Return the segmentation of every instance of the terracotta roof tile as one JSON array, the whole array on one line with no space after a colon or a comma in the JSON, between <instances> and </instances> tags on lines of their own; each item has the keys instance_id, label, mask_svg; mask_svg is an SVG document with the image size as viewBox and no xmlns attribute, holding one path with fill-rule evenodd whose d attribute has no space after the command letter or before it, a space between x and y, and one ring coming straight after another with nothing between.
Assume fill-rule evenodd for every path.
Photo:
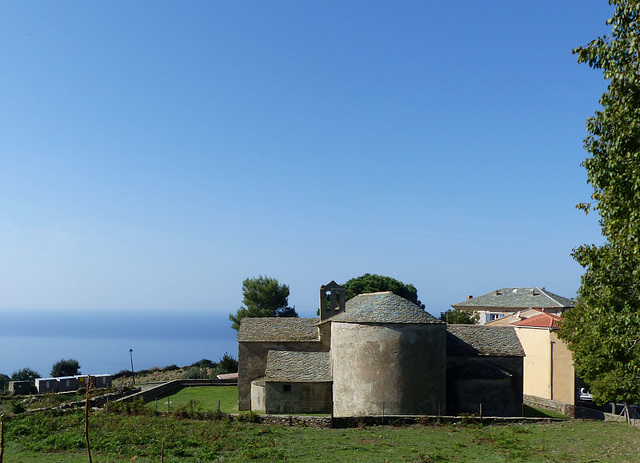
<instances>
[{"instance_id":1,"label":"terracotta roof tile","mask_svg":"<svg viewBox=\"0 0 640 463\"><path fill-rule=\"evenodd\" d=\"M526 319L511 323L512 326L528 327L547 328L559 328L559 323L562 319L562 317L547 313L542 313Z\"/></svg>"}]
</instances>

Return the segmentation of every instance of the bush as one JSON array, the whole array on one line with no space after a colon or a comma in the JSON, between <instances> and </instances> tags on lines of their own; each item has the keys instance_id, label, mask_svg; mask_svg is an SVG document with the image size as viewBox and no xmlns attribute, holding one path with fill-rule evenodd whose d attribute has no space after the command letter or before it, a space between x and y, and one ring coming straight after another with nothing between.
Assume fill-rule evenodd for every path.
<instances>
[{"instance_id":1,"label":"bush","mask_svg":"<svg viewBox=\"0 0 640 463\"><path fill-rule=\"evenodd\" d=\"M162 371L172 371L180 369L181 368L174 364L172 365L167 366L163 368L162 367Z\"/></svg>"},{"instance_id":2,"label":"bush","mask_svg":"<svg viewBox=\"0 0 640 463\"><path fill-rule=\"evenodd\" d=\"M237 421L241 422L245 422L256 423L259 421L260 415L252 411L249 411L245 412L240 412L237 416Z\"/></svg>"},{"instance_id":3,"label":"bush","mask_svg":"<svg viewBox=\"0 0 640 463\"><path fill-rule=\"evenodd\" d=\"M183 373L182 377L185 379L200 379L204 376L206 376L206 373L202 371L202 369L194 366L189 368Z\"/></svg>"},{"instance_id":4,"label":"bush","mask_svg":"<svg viewBox=\"0 0 640 463\"><path fill-rule=\"evenodd\" d=\"M151 415L154 413L151 408L147 406L141 398L130 401L120 401L114 402L109 405L109 411L115 413L130 415Z\"/></svg>"},{"instance_id":5,"label":"bush","mask_svg":"<svg viewBox=\"0 0 640 463\"><path fill-rule=\"evenodd\" d=\"M193 418L197 417L202 409L202 402L195 399L191 399L185 404L180 405L171 413L175 416L185 418Z\"/></svg>"},{"instance_id":6,"label":"bush","mask_svg":"<svg viewBox=\"0 0 640 463\"><path fill-rule=\"evenodd\" d=\"M208 368L215 368L216 364L210 360L208 359L201 359L200 361L193 363L195 364L190 365L191 367Z\"/></svg>"}]
</instances>

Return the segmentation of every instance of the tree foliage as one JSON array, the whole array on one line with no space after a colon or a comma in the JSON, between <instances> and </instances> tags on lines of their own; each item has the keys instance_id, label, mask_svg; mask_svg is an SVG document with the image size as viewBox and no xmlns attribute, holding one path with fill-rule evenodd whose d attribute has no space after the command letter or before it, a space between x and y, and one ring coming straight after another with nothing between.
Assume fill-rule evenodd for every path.
<instances>
[{"instance_id":1,"label":"tree foliage","mask_svg":"<svg viewBox=\"0 0 640 463\"><path fill-rule=\"evenodd\" d=\"M0 374L0 389L2 392L3 393L5 392L11 379L9 376L4 374Z\"/></svg>"},{"instance_id":2,"label":"tree foliage","mask_svg":"<svg viewBox=\"0 0 640 463\"><path fill-rule=\"evenodd\" d=\"M391 277L367 273L363 275L349 280L344 284L346 301L360 294L386 291L390 291L397 295L402 297L416 304L424 309L424 305L418 300L417 289L411 284L405 284Z\"/></svg>"},{"instance_id":3,"label":"tree foliage","mask_svg":"<svg viewBox=\"0 0 640 463\"><path fill-rule=\"evenodd\" d=\"M477 324L479 321L479 316L478 312L474 311L460 309L456 308L452 308L440 314L440 320L444 321L449 324Z\"/></svg>"},{"instance_id":4,"label":"tree foliage","mask_svg":"<svg viewBox=\"0 0 640 463\"><path fill-rule=\"evenodd\" d=\"M80 366L78 361L73 359L62 359L59 361L54 363L52 367L50 375L53 377L57 377L72 376L80 374Z\"/></svg>"},{"instance_id":5,"label":"tree foliage","mask_svg":"<svg viewBox=\"0 0 640 463\"><path fill-rule=\"evenodd\" d=\"M36 371L29 368L24 368L13 372L11 378L12 381L31 381L35 379L40 377L40 374Z\"/></svg>"},{"instance_id":6,"label":"tree foliage","mask_svg":"<svg viewBox=\"0 0 640 463\"><path fill-rule=\"evenodd\" d=\"M238 360L237 360L225 352L225 353L218 363L216 367L216 374L234 373L238 372Z\"/></svg>"},{"instance_id":7,"label":"tree foliage","mask_svg":"<svg viewBox=\"0 0 640 463\"><path fill-rule=\"evenodd\" d=\"M242 319L248 317L298 317L294 307L288 307L289 286L285 284L280 284L277 279L264 276L260 276L256 278L248 278L243 281L242 289L244 306L240 307L235 314L230 314L229 318L232 323L232 328L238 331Z\"/></svg>"},{"instance_id":8,"label":"tree foliage","mask_svg":"<svg viewBox=\"0 0 640 463\"><path fill-rule=\"evenodd\" d=\"M588 384L596 402L636 402L640 400L640 61L638 53L640 46L640 0L610 0L615 7L614 15L607 23L612 26L611 36L601 37L574 51L578 56L578 61L600 70L609 82L607 90L600 99L602 107L587 122L588 135L585 139L585 147L590 155L583 163L587 171L588 181L593 186L592 203L577 205L585 211L597 210L606 242L603 246L584 245L574 250L573 257L585 268L575 308L567 312L559 334L568 344L572 351L576 373Z\"/></svg>"}]
</instances>

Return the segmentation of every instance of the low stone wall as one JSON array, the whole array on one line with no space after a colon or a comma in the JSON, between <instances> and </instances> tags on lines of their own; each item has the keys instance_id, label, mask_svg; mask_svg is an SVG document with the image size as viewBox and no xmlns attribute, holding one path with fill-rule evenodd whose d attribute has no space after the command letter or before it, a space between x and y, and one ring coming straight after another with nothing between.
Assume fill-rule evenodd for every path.
<instances>
[{"instance_id":1,"label":"low stone wall","mask_svg":"<svg viewBox=\"0 0 640 463\"><path fill-rule=\"evenodd\" d=\"M542 418L505 417L441 416L421 416L409 415L387 416L337 417L319 417L291 415L257 415L255 419L256 423L300 427L333 428L353 428L367 426L373 426L392 425L397 426L421 424L426 425L438 423L450 423L481 424L486 425L519 423L564 421L564 419Z\"/></svg>"},{"instance_id":2,"label":"low stone wall","mask_svg":"<svg viewBox=\"0 0 640 463\"><path fill-rule=\"evenodd\" d=\"M566 415L575 419L576 415L576 407L573 405L560 402L535 396L525 394L523 397L523 403L528 406L550 410Z\"/></svg>"},{"instance_id":3,"label":"low stone wall","mask_svg":"<svg viewBox=\"0 0 640 463\"><path fill-rule=\"evenodd\" d=\"M586 407L576 406L576 418L599 420L606 421L623 422L627 421L626 417L621 415L609 413L597 409ZM640 419L631 418L628 423L636 427L640 428Z\"/></svg>"}]
</instances>

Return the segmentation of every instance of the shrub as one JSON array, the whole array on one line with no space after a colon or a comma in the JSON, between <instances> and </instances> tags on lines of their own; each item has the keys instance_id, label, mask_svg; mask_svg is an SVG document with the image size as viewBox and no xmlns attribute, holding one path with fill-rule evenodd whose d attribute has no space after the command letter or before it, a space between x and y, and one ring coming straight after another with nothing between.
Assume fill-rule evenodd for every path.
<instances>
[{"instance_id":1,"label":"shrub","mask_svg":"<svg viewBox=\"0 0 640 463\"><path fill-rule=\"evenodd\" d=\"M115 413L130 415L152 415L153 411L148 407L141 398L130 401L120 401L114 402L109 405L109 411Z\"/></svg>"},{"instance_id":2,"label":"shrub","mask_svg":"<svg viewBox=\"0 0 640 463\"><path fill-rule=\"evenodd\" d=\"M193 366L192 366L185 371L182 376L185 379L200 379L204 376L206 376L203 372L201 368Z\"/></svg>"},{"instance_id":3,"label":"shrub","mask_svg":"<svg viewBox=\"0 0 640 463\"><path fill-rule=\"evenodd\" d=\"M123 378L127 378L132 376L132 374L131 370L120 370L119 372L114 375L113 376L114 379Z\"/></svg>"},{"instance_id":4,"label":"shrub","mask_svg":"<svg viewBox=\"0 0 640 463\"><path fill-rule=\"evenodd\" d=\"M247 411L245 412L240 412L237 416L237 421L241 422L245 422L256 423L260 420L260 415L252 411Z\"/></svg>"}]
</instances>

